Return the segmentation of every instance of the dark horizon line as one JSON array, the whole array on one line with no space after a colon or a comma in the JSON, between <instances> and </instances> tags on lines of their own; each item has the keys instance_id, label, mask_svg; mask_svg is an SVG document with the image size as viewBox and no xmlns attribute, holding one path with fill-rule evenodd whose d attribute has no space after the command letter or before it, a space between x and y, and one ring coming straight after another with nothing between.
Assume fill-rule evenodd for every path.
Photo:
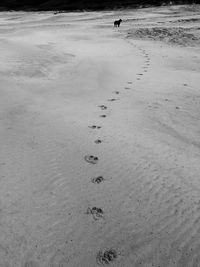
<instances>
[{"instance_id":1,"label":"dark horizon line","mask_svg":"<svg viewBox=\"0 0 200 267\"><path fill-rule=\"evenodd\" d=\"M27 3L27 0L25 0L20 3L16 0L12 3L13 2L6 3L6 0L0 0L3 2L0 6L0 11L43 11L66 12L82 12L87 11L85 12L96 11L106 11L126 9L130 9L145 8L159 6L175 5L194 4L198 4L199 0L177 0L173 1L167 0L158 0L160 1L151 0L151 4L149 0L138 1L140 0L135 0L134 3L129 0L124 0L122 4L120 0L114 2L110 0L106 0L99 2L94 3L90 3L91 0L89 0L83 4L78 0L77 3L69 1L67 4L65 0L61 0L57 2L60 2L56 4L51 0L36 0L37 4L33 3Z\"/></svg>"}]
</instances>

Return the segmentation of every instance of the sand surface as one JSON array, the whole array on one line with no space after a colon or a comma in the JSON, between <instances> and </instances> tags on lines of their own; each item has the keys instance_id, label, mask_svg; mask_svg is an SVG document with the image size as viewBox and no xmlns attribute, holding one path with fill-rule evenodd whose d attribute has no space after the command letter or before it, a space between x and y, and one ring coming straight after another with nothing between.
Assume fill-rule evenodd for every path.
<instances>
[{"instance_id":1,"label":"sand surface","mask_svg":"<svg viewBox=\"0 0 200 267\"><path fill-rule=\"evenodd\" d=\"M88 267L105 266L128 267L200 267L200 75L200 6L177 6L127 11L56 14L50 13L30 13L20 12L0 13L0 201L0 267ZM120 18L125 19L119 29L113 27L113 20Z\"/></svg>"}]
</instances>

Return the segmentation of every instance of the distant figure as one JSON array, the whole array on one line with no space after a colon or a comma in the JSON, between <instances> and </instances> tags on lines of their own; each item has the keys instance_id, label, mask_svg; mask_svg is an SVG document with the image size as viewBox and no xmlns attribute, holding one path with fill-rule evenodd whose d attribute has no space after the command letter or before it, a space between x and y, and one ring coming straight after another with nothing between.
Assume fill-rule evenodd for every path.
<instances>
[{"instance_id":1,"label":"distant figure","mask_svg":"<svg viewBox=\"0 0 200 267\"><path fill-rule=\"evenodd\" d=\"M121 19L119 20L114 21L114 26L117 27L118 26L119 28L122 21Z\"/></svg>"}]
</instances>

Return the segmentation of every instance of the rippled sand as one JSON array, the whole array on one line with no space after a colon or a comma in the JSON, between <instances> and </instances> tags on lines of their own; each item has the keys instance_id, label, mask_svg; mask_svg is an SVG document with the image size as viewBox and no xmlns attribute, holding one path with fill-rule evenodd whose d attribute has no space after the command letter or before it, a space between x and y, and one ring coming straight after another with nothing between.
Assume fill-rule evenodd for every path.
<instances>
[{"instance_id":1,"label":"rippled sand","mask_svg":"<svg viewBox=\"0 0 200 267\"><path fill-rule=\"evenodd\" d=\"M136 267L200 267L199 251L200 247L200 143L199 139L200 125L199 119L200 109L200 52L198 37L200 27L198 6L182 7L177 6L136 10L126 10L112 12L68 13L34 13L16 12L0 13L0 166L0 267L93 267L97 266ZM178 27L192 27L196 40L181 35L179 39L165 39L175 33L161 30L167 26L169 30L173 22ZM119 29L113 27L113 21L119 18L124 20ZM157 32L165 37L159 39ZM162 29L156 30L160 24Z\"/></svg>"}]
</instances>

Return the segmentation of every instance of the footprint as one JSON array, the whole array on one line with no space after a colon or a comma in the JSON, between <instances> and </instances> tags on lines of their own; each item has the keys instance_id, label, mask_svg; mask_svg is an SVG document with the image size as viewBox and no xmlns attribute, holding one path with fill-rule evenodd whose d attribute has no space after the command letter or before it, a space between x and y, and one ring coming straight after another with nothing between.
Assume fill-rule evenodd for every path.
<instances>
[{"instance_id":1,"label":"footprint","mask_svg":"<svg viewBox=\"0 0 200 267\"><path fill-rule=\"evenodd\" d=\"M126 87L123 89L130 90L132 88Z\"/></svg>"},{"instance_id":2,"label":"footprint","mask_svg":"<svg viewBox=\"0 0 200 267\"><path fill-rule=\"evenodd\" d=\"M98 139L94 141L97 145L98 144L102 143L102 140Z\"/></svg>"},{"instance_id":3,"label":"footprint","mask_svg":"<svg viewBox=\"0 0 200 267\"><path fill-rule=\"evenodd\" d=\"M109 101L113 102L111 101L116 101L118 99L112 98L107 100Z\"/></svg>"},{"instance_id":4,"label":"footprint","mask_svg":"<svg viewBox=\"0 0 200 267\"><path fill-rule=\"evenodd\" d=\"M177 106L176 109L180 109L181 108Z\"/></svg>"},{"instance_id":5,"label":"footprint","mask_svg":"<svg viewBox=\"0 0 200 267\"><path fill-rule=\"evenodd\" d=\"M94 220L98 220L103 218L104 214L103 210L101 208L93 207L92 208L88 208L86 214L90 214L92 215Z\"/></svg>"},{"instance_id":6,"label":"footprint","mask_svg":"<svg viewBox=\"0 0 200 267\"><path fill-rule=\"evenodd\" d=\"M128 84L132 84L134 82L128 82Z\"/></svg>"},{"instance_id":7,"label":"footprint","mask_svg":"<svg viewBox=\"0 0 200 267\"><path fill-rule=\"evenodd\" d=\"M88 128L95 129L101 129L103 127L100 126L92 125L87 127L90 127Z\"/></svg>"},{"instance_id":8,"label":"footprint","mask_svg":"<svg viewBox=\"0 0 200 267\"><path fill-rule=\"evenodd\" d=\"M119 94L121 92L117 91L114 91L115 94Z\"/></svg>"},{"instance_id":9,"label":"footprint","mask_svg":"<svg viewBox=\"0 0 200 267\"><path fill-rule=\"evenodd\" d=\"M103 105L98 106L103 110L106 110L107 108L107 106Z\"/></svg>"},{"instance_id":10,"label":"footprint","mask_svg":"<svg viewBox=\"0 0 200 267\"><path fill-rule=\"evenodd\" d=\"M107 116L105 115L100 115L100 117L105 118Z\"/></svg>"},{"instance_id":11,"label":"footprint","mask_svg":"<svg viewBox=\"0 0 200 267\"><path fill-rule=\"evenodd\" d=\"M97 264L102 265L108 265L112 263L117 259L118 255L118 253L113 249L108 249L110 250L100 251L99 251L96 257Z\"/></svg>"},{"instance_id":12,"label":"footprint","mask_svg":"<svg viewBox=\"0 0 200 267\"><path fill-rule=\"evenodd\" d=\"M99 176L91 179L92 183L99 184L105 180L103 177L104 176Z\"/></svg>"},{"instance_id":13,"label":"footprint","mask_svg":"<svg viewBox=\"0 0 200 267\"><path fill-rule=\"evenodd\" d=\"M90 155L86 155L84 158L87 163L96 164L98 163L99 159L97 156Z\"/></svg>"},{"instance_id":14,"label":"footprint","mask_svg":"<svg viewBox=\"0 0 200 267\"><path fill-rule=\"evenodd\" d=\"M142 76L144 74L140 73L137 73L137 75Z\"/></svg>"}]
</instances>

